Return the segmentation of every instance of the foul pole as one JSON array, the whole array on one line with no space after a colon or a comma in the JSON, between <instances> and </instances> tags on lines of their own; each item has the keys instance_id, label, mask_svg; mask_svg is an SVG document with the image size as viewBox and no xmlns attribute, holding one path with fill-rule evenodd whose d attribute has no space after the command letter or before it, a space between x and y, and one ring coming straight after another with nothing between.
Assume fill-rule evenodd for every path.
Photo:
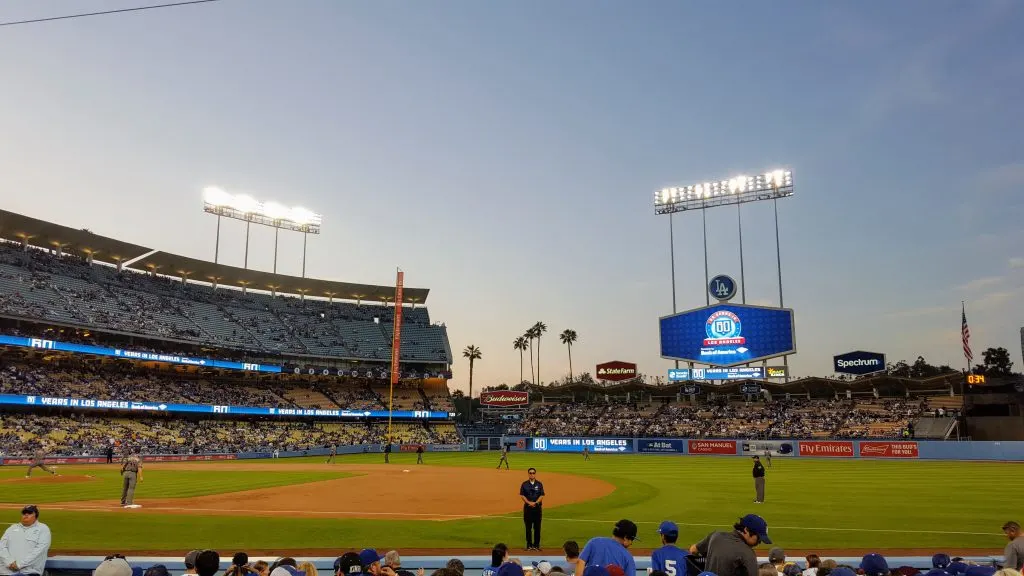
<instances>
[{"instance_id":1,"label":"foul pole","mask_svg":"<svg viewBox=\"0 0 1024 576\"><path fill-rule=\"evenodd\" d=\"M392 351L390 386L389 394L387 443L391 444L393 400L394 387L398 383L400 364L400 341L402 314L403 307L402 306L404 273L398 269L396 281Z\"/></svg>"}]
</instances>

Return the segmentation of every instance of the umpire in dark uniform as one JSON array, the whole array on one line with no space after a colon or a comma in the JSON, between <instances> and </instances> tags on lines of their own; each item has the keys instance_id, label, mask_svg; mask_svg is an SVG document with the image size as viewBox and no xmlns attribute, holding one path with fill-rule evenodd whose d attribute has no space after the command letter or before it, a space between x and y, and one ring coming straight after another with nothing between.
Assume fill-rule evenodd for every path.
<instances>
[{"instance_id":1,"label":"umpire in dark uniform","mask_svg":"<svg viewBox=\"0 0 1024 576\"><path fill-rule=\"evenodd\" d=\"M540 551L542 511L542 502L545 495L543 484L536 479L536 469L532 467L528 469L529 479L521 484L520 495L524 503L524 520L526 535L526 551Z\"/></svg>"},{"instance_id":2,"label":"umpire in dark uniform","mask_svg":"<svg viewBox=\"0 0 1024 576\"><path fill-rule=\"evenodd\" d=\"M757 503L763 503L765 495L765 469L758 456L753 456L754 464L752 471L756 496L754 502Z\"/></svg>"}]
</instances>

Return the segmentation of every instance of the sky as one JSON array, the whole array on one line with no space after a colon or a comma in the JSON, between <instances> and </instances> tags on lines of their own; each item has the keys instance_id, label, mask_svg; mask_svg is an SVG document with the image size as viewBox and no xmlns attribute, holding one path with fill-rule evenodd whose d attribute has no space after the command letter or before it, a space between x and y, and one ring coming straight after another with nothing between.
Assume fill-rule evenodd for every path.
<instances>
[{"instance_id":1,"label":"sky","mask_svg":"<svg viewBox=\"0 0 1024 576\"><path fill-rule=\"evenodd\" d=\"M571 353L577 374L609 359L636 362L643 374L663 375L672 363L659 357L658 318L672 312L668 218L653 214L653 190L785 167L794 171L796 194L778 203L785 306L795 309L798 353L789 359L793 376L831 374L832 355L860 348L884 353L892 361L917 357L961 368L960 303L965 300L976 358L988 346L1005 346L1021 370L1020 329L1024 322L1024 4L1012 0L865 2L516 1L434 0L428 2L223 0L209 4L0 28L0 207L174 253L213 260L216 222L201 210L201 190L210 185L323 213L323 233L309 242L308 276L393 285L396 267L405 271L406 285L431 289L427 305L433 320L446 323L455 356L470 343L481 348L473 387L518 382L521 361L512 341L538 320L550 328L539 347L541 381L563 378L569 371L567 352L556 335L568 327L580 335ZM778 305L772 204L743 207L747 303ZM678 309L705 305L701 219L697 212L674 217ZM736 210L723 208L707 211L709 272L740 278ZM142 0L7 0L0 4L0 22L144 5ZM243 264L244 223L223 222L221 262ZM268 271L272 267L273 231L253 229L249 266ZM281 234L279 271L300 274L301 234ZM468 363L458 357L452 387L468 388Z\"/></svg>"}]
</instances>

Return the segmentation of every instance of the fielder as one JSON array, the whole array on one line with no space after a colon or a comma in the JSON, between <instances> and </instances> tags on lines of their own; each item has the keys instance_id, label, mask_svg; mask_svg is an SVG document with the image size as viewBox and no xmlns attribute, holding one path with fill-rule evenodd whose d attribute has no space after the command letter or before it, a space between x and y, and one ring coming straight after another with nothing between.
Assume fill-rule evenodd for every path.
<instances>
[{"instance_id":1,"label":"fielder","mask_svg":"<svg viewBox=\"0 0 1024 576\"><path fill-rule=\"evenodd\" d=\"M417 464L423 464L423 459L424 449L423 445L418 445L417 448Z\"/></svg>"},{"instance_id":2,"label":"fielder","mask_svg":"<svg viewBox=\"0 0 1024 576\"><path fill-rule=\"evenodd\" d=\"M332 463L335 461L337 454L337 446L335 445L333 446L332 446L330 454L326 462L327 463Z\"/></svg>"},{"instance_id":3,"label":"fielder","mask_svg":"<svg viewBox=\"0 0 1024 576\"><path fill-rule=\"evenodd\" d=\"M48 472L52 475L57 475L56 468L51 469L44 464L45 456L45 450L41 448L34 453L32 463L29 467L26 474L26 478L30 478L34 468L41 468L43 471Z\"/></svg>"},{"instance_id":4,"label":"fielder","mask_svg":"<svg viewBox=\"0 0 1024 576\"><path fill-rule=\"evenodd\" d=\"M136 454L132 454L125 459L122 465L121 474L123 478L122 487L121 504L123 508L136 507L140 507L133 504L136 482L142 480L142 468L141 458Z\"/></svg>"},{"instance_id":5,"label":"fielder","mask_svg":"<svg viewBox=\"0 0 1024 576\"><path fill-rule=\"evenodd\" d=\"M765 455L768 466L768 468L772 468L772 455L771 450L765 450Z\"/></svg>"},{"instance_id":6,"label":"fielder","mask_svg":"<svg viewBox=\"0 0 1024 576\"><path fill-rule=\"evenodd\" d=\"M590 460L590 455L589 446L585 445L584 445L583 449L584 459L586 461Z\"/></svg>"},{"instance_id":7,"label":"fielder","mask_svg":"<svg viewBox=\"0 0 1024 576\"><path fill-rule=\"evenodd\" d=\"M496 469L500 469L502 463L504 463L507 469L509 469L508 452L508 445L503 445L501 452L501 457L499 461Z\"/></svg>"}]
</instances>

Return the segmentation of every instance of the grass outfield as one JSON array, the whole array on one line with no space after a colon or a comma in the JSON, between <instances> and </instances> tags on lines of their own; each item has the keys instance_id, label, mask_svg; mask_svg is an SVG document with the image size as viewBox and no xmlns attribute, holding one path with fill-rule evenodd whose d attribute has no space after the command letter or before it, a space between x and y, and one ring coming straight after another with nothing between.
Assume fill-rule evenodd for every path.
<instances>
[{"instance_id":1,"label":"grass outfield","mask_svg":"<svg viewBox=\"0 0 1024 576\"><path fill-rule=\"evenodd\" d=\"M610 496L583 503L545 509L542 536L546 550L556 550L567 538L582 542L595 535L608 535L615 520L628 517L641 525L640 549L658 546L657 523L670 518L681 525L680 543L688 545L712 530L727 527L739 516L753 511L765 517L775 543L789 550L983 549L1000 552L1006 541L999 529L1003 522L1022 517L1006 488L1017 485L1023 466L1009 463L987 463L777 458L767 477L767 503L755 506L748 458L596 455L587 463L578 455L512 453L513 474L526 478L525 467L536 466L542 481L547 470L598 477L617 486ZM499 540L517 548L525 542L521 514L453 521L272 517L194 516L135 513L47 510L47 503L116 498L109 482L54 484L0 483L0 502L40 504L42 520L54 531L53 551L180 551L200 547L280 551L320 549L337 551L368 546L403 549L480 549L482 554ZM198 462L188 472L148 468L136 498L190 497L346 477L326 464L323 472L289 471L288 463L323 463L321 457L295 460L258 461L280 465L280 472L230 472L207 470ZM427 453L429 466L494 467L497 453ZM59 470L65 475L92 474L117 479L117 469L107 466L64 466ZM381 463L381 454L341 456L340 463ZM23 477L25 467L0 467L0 480ZM392 454L392 464L414 464L415 454ZM8 509L0 519L16 521L17 513ZM517 499L517 494L495 494L495 498ZM402 511L398 500L390 510Z\"/></svg>"}]
</instances>

